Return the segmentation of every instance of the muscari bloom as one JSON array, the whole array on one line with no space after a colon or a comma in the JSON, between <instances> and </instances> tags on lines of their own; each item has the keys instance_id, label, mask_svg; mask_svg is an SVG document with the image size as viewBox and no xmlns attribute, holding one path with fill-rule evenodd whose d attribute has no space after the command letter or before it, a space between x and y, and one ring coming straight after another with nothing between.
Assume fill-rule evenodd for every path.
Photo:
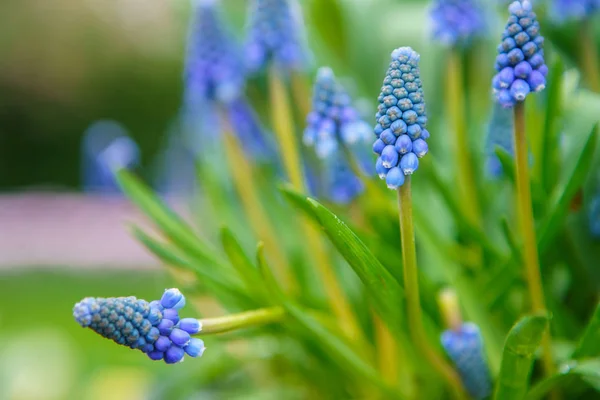
<instances>
[{"instance_id":1,"label":"muscari bloom","mask_svg":"<svg viewBox=\"0 0 600 400\"><path fill-rule=\"evenodd\" d=\"M426 129L427 120L423 93L418 63L421 56L409 47L400 47L392 52L391 56L392 60L386 74L378 99L379 103L376 115L377 124L374 129L377 138L373 145L373 151L379 155L376 164L376 171L380 178L385 179L389 189L396 189L404 183L405 175L410 175L416 171L419 164L418 159L428 153L428 146L426 141L429 137L429 133Z\"/></svg>"},{"instance_id":2,"label":"muscari bloom","mask_svg":"<svg viewBox=\"0 0 600 400\"><path fill-rule=\"evenodd\" d=\"M285 70L295 70L302 69L306 63L306 57L304 41L303 23L299 6L295 0L251 0L249 10L248 30L245 55L246 65L250 71L254 72L264 68L271 61Z\"/></svg>"},{"instance_id":3,"label":"muscari bloom","mask_svg":"<svg viewBox=\"0 0 600 400\"><path fill-rule=\"evenodd\" d=\"M463 384L472 397L476 399L482 399L489 395L491 390L491 384L487 364L485 360L483 348L483 340L479 329L474 323L462 323L458 329L454 330L449 329L444 331L441 336L441 343L446 352L455 365L461 377Z\"/></svg>"},{"instance_id":4,"label":"muscari bloom","mask_svg":"<svg viewBox=\"0 0 600 400\"><path fill-rule=\"evenodd\" d=\"M545 88L548 69L545 63L543 47L544 39L539 33L540 27L530 1L525 0L521 1L515 1L509 5L510 16L502 36L502 41L498 47L498 54L495 65L497 73L493 79L492 84L497 101L504 107L508 108L512 107L518 102L523 102L530 92L539 92Z\"/></svg>"},{"instance_id":5,"label":"muscari bloom","mask_svg":"<svg viewBox=\"0 0 600 400\"><path fill-rule=\"evenodd\" d=\"M370 140L371 134L369 125L361 118L358 111L352 104L351 98L344 88L336 81L333 71L327 67L323 67L318 70L313 91L312 110L307 117L307 126L304 131L303 140L305 145L314 147L316 154L324 162L326 181L329 197L334 201L340 203L347 203L363 191L364 187L360 179L354 174L344 153L344 149L361 164L365 161L368 155L361 151Z\"/></svg>"},{"instance_id":6,"label":"muscari bloom","mask_svg":"<svg viewBox=\"0 0 600 400\"><path fill-rule=\"evenodd\" d=\"M600 11L600 0L553 0L551 4L551 10L550 14L555 21L564 22L571 20L572 21L580 21L589 18L594 14Z\"/></svg>"},{"instance_id":7,"label":"muscari bloom","mask_svg":"<svg viewBox=\"0 0 600 400\"><path fill-rule=\"evenodd\" d=\"M153 360L164 360L167 364L171 364L183 361L185 354L194 357L201 356L205 349L202 339L190 337L201 331L201 325L199 320L192 318L186 318L180 319L178 312L185 304L185 298L178 289L167 289L160 299L150 302L134 297L102 298L85 298L74 306L73 313L75 320L84 328L90 328L102 336L112 340L121 345L140 350Z\"/></svg>"},{"instance_id":8,"label":"muscari bloom","mask_svg":"<svg viewBox=\"0 0 600 400\"><path fill-rule=\"evenodd\" d=\"M510 155L514 155L513 143L512 138L514 125L512 112L496 103L493 108L492 115L488 125L487 135L485 148L486 162L486 173L492 178L499 178L502 174L502 166L496 154L496 147L500 147Z\"/></svg>"},{"instance_id":9,"label":"muscari bloom","mask_svg":"<svg viewBox=\"0 0 600 400\"><path fill-rule=\"evenodd\" d=\"M485 34L485 17L482 9L476 0L436 0L430 12L430 16L432 24L433 35L436 40L447 46L467 46L476 38Z\"/></svg>"}]
</instances>

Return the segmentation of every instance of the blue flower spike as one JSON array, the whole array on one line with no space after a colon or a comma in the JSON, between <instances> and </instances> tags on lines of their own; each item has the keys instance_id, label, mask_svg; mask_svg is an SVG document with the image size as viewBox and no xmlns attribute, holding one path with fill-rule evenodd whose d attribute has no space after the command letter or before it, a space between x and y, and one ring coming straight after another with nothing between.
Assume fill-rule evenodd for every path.
<instances>
[{"instance_id":1,"label":"blue flower spike","mask_svg":"<svg viewBox=\"0 0 600 400\"><path fill-rule=\"evenodd\" d=\"M473 323L464 323L461 317L456 293L450 289L445 289L440 292L438 299L442 315L448 328L441 334L441 344L447 354L454 364L466 389L474 399L483 399L491 393L491 382L488 367L485 359L483 341L479 328Z\"/></svg>"},{"instance_id":2,"label":"blue flower spike","mask_svg":"<svg viewBox=\"0 0 600 400\"><path fill-rule=\"evenodd\" d=\"M563 23L569 21L580 21L589 18L600 11L600 0L552 0L550 14L553 20Z\"/></svg>"},{"instance_id":3,"label":"blue flower spike","mask_svg":"<svg viewBox=\"0 0 600 400\"><path fill-rule=\"evenodd\" d=\"M295 0L254 0L250 2L245 55L246 66L252 73L265 68L271 61L284 70L299 70L304 68L307 59L304 41L303 23L299 5Z\"/></svg>"},{"instance_id":4,"label":"blue flower spike","mask_svg":"<svg viewBox=\"0 0 600 400\"><path fill-rule=\"evenodd\" d=\"M498 47L498 53L495 66L497 72L492 81L492 86L498 103L507 108L513 107L516 103L524 101L529 93L538 92L545 88L548 69L545 63L543 45L545 40L540 34L540 27L529 0L513 1L508 8L510 15L502 36L502 41Z\"/></svg>"},{"instance_id":5,"label":"blue flower spike","mask_svg":"<svg viewBox=\"0 0 600 400\"><path fill-rule=\"evenodd\" d=\"M192 318L179 319L178 312L185 304L185 298L178 289L167 289L160 300L150 302L132 297L104 298L85 298L74 306L73 313L75 319L83 328L90 328L100 335L117 343L143 352L152 360L163 360L168 364L182 362L186 353L193 358L201 356L205 348L202 340L190 337L200 332L202 328L199 320Z\"/></svg>"},{"instance_id":6,"label":"blue flower spike","mask_svg":"<svg viewBox=\"0 0 600 400\"><path fill-rule=\"evenodd\" d=\"M484 35L485 31L485 16L482 9L476 0L435 0L430 12L430 16L434 39L449 47L465 47L470 45L475 39Z\"/></svg>"},{"instance_id":7,"label":"blue flower spike","mask_svg":"<svg viewBox=\"0 0 600 400\"><path fill-rule=\"evenodd\" d=\"M388 188L395 190L404 183L404 175L411 175L418 169L419 159L427 154L428 146L426 141L429 137L429 133L426 129L427 119L425 108L424 97L418 64L420 58L419 54L409 47L400 47L392 52L391 56L392 60L385 76L378 100L379 104L374 131L377 138L373 146L374 152L379 155L376 164L376 171L381 179L385 179Z\"/></svg>"}]
</instances>

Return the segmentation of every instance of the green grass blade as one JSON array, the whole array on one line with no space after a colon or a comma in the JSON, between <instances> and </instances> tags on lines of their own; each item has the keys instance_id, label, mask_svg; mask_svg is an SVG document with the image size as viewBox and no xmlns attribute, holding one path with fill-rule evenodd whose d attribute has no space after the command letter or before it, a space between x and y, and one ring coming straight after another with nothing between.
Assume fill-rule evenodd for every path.
<instances>
[{"instance_id":1,"label":"green grass blade","mask_svg":"<svg viewBox=\"0 0 600 400\"><path fill-rule=\"evenodd\" d=\"M563 372L554 375L536 384L527 394L525 400L543 400L551 391L562 388L566 388L572 385L572 378L579 378L597 390L600 390L600 359L591 359L575 363L571 366L566 367Z\"/></svg>"},{"instance_id":2,"label":"green grass blade","mask_svg":"<svg viewBox=\"0 0 600 400\"><path fill-rule=\"evenodd\" d=\"M497 384L495 395L495 400L519 400L523 398L527 390L530 372L533 365L535 353L541 342L544 333L547 328L548 322L548 317L544 315L534 315L525 317L518 321L509 332L505 342L500 373Z\"/></svg>"},{"instance_id":3,"label":"green grass blade","mask_svg":"<svg viewBox=\"0 0 600 400\"><path fill-rule=\"evenodd\" d=\"M403 310L403 290L400 285L391 274L376 258L361 240L336 216L318 202L308 197L299 194L288 188L281 188L282 192L288 201L302 211L315 222L322 227L327 236L353 269L363 283L368 292L373 299L375 307L382 317L397 327L401 317L399 310Z\"/></svg>"},{"instance_id":4,"label":"green grass blade","mask_svg":"<svg viewBox=\"0 0 600 400\"><path fill-rule=\"evenodd\" d=\"M514 157L504 149L500 146L496 146L494 151L499 160L501 164L503 173L510 181L514 187L515 183L515 176Z\"/></svg>"},{"instance_id":5,"label":"green grass blade","mask_svg":"<svg viewBox=\"0 0 600 400\"><path fill-rule=\"evenodd\" d=\"M600 303L596 309L585 330L572 356L574 358L579 358L596 357L600 356Z\"/></svg>"},{"instance_id":6,"label":"green grass blade","mask_svg":"<svg viewBox=\"0 0 600 400\"><path fill-rule=\"evenodd\" d=\"M538 248L540 253L544 252L550 245L562 226L568 214L570 203L578 190L580 189L588 175L593 164L593 158L598 136L596 132L597 125L591 129L575 165L568 177L565 185L560 191L557 196L557 200L550 207L551 212L544 220L540 227L539 231Z\"/></svg>"},{"instance_id":7,"label":"green grass blade","mask_svg":"<svg viewBox=\"0 0 600 400\"><path fill-rule=\"evenodd\" d=\"M264 293L261 289L263 284L259 270L254 265L244 251L241 245L231 230L226 227L221 229L221 240L224 250L233 266L239 274L241 279L245 282L247 289L257 293Z\"/></svg>"}]
</instances>

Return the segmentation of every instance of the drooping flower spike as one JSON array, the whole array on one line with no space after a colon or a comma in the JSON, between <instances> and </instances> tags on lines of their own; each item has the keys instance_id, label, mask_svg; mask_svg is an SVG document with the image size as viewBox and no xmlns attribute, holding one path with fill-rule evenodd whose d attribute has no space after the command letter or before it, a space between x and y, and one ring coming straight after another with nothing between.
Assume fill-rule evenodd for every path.
<instances>
[{"instance_id":1,"label":"drooping flower spike","mask_svg":"<svg viewBox=\"0 0 600 400\"><path fill-rule=\"evenodd\" d=\"M554 20L559 22L576 21L580 21L589 18L600 11L600 0L553 0L551 3L551 8L550 13L553 19Z\"/></svg>"},{"instance_id":2,"label":"drooping flower spike","mask_svg":"<svg viewBox=\"0 0 600 400\"><path fill-rule=\"evenodd\" d=\"M85 298L74 306L73 313L75 320L84 328L90 328L102 336L112 340L121 345L140 350L153 360L164 360L167 364L171 364L183 361L185 354L195 358L201 356L205 349L204 342L200 339L190 337L201 331L202 327L199 320L192 318L186 318L180 319L178 311L185 306L185 298L178 289L167 289L160 300L150 302L134 297L102 298Z\"/></svg>"},{"instance_id":3,"label":"drooping flower spike","mask_svg":"<svg viewBox=\"0 0 600 400\"><path fill-rule=\"evenodd\" d=\"M379 155L376 164L376 171L380 178L385 179L389 189L396 189L404 183L404 176L414 173L418 167L418 159L428 153L428 146L426 141L429 137L429 133L426 128L427 121L424 98L418 64L420 57L411 47L400 47L392 52L391 56L392 60L386 74L378 99L379 103L374 131L377 137L373 145L373 151Z\"/></svg>"},{"instance_id":4,"label":"drooping flower spike","mask_svg":"<svg viewBox=\"0 0 600 400\"><path fill-rule=\"evenodd\" d=\"M204 102L227 104L241 96L243 88L245 76L239 51L231 35L228 31L219 14L217 0L196 0L192 2L195 8L193 19L190 28L184 77L185 83L185 101L188 107L196 107Z\"/></svg>"},{"instance_id":5,"label":"drooping flower spike","mask_svg":"<svg viewBox=\"0 0 600 400\"><path fill-rule=\"evenodd\" d=\"M458 46L464 47L469 45L475 39L485 33L485 16L483 10L476 0L436 0L431 8L430 15L434 39L447 46L453 47Z\"/></svg>"},{"instance_id":6,"label":"drooping flower spike","mask_svg":"<svg viewBox=\"0 0 600 400\"><path fill-rule=\"evenodd\" d=\"M548 69L545 63L543 47L544 39L540 34L540 27L530 1L524 0L522 1L515 1L509 5L510 16L502 36L502 41L498 47L498 54L495 65L497 73L493 78L492 85L497 101L504 107L508 108L512 107L518 102L523 102L528 94L532 92L539 92L545 88Z\"/></svg>"},{"instance_id":7,"label":"drooping flower spike","mask_svg":"<svg viewBox=\"0 0 600 400\"><path fill-rule=\"evenodd\" d=\"M295 0L251 0L248 15L247 39L245 53L246 67L253 72L265 68L268 63L272 61L285 70L297 70L303 68L307 59L304 41L303 22L299 6Z\"/></svg>"}]
</instances>

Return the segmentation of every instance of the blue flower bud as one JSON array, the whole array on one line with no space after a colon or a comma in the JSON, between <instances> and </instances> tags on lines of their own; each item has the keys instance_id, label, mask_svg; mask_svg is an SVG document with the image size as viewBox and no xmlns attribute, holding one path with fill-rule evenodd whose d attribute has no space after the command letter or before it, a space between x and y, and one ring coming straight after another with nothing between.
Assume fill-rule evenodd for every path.
<instances>
[{"instance_id":1,"label":"blue flower bud","mask_svg":"<svg viewBox=\"0 0 600 400\"><path fill-rule=\"evenodd\" d=\"M180 302L184 297L182 293L176 288L166 289L161 299L161 305L166 309L172 308Z\"/></svg>"},{"instance_id":2,"label":"blue flower bud","mask_svg":"<svg viewBox=\"0 0 600 400\"><path fill-rule=\"evenodd\" d=\"M154 346L157 351L164 352L172 345L172 342L168 336L161 336L155 341Z\"/></svg>"},{"instance_id":3,"label":"blue flower bud","mask_svg":"<svg viewBox=\"0 0 600 400\"><path fill-rule=\"evenodd\" d=\"M412 152L416 154L418 158L421 158L427 154L428 150L428 146L425 140L421 139L418 139L413 142L413 146Z\"/></svg>"},{"instance_id":4,"label":"blue flower bud","mask_svg":"<svg viewBox=\"0 0 600 400\"><path fill-rule=\"evenodd\" d=\"M387 145L391 145L395 143L397 136L393 133L391 129L385 129L380 136L380 139Z\"/></svg>"},{"instance_id":5,"label":"blue flower bud","mask_svg":"<svg viewBox=\"0 0 600 400\"><path fill-rule=\"evenodd\" d=\"M201 329L201 325L199 320L194 318L184 318L179 321L178 328L179 328L185 331L191 335L198 333Z\"/></svg>"},{"instance_id":6,"label":"blue flower bud","mask_svg":"<svg viewBox=\"0 0 600 400\"><path fill-rule=\"evenodd\" d=\"M147 353L148 357L152 360L156 361L163 360L164 356L164 352L158 351L152 351Z\"/></svg>"},{"instance_id":7,"label":"blue flower bud","mask_svg":"<svg viewBox=\"0 0 600 400\"><path fill-rule=\"evenodd\" d=\"M169 336L169 339L175 344L179 346L183 346L187 344L189 342L190 338L190 334L182 329L176 328L174 328Z\"/></svg>"},{"instance_id":8,"label":"blue flower bud","mask_svg":"<svg viewBox=\"0 0 600 400\"><path fill-rule=\"evenodd\" d=\"M472 397L476 399L483 399L489 395L491 391L491 383L488 369L484 354L482 337L478 327L471 323L463 323L458 331L450 330L444 331L441 336L441 343L446 352L455 365L461 377L463 384Z\"/></svg>"},{"instance_id":9,"label":"blue flower bud","mask_svg":"<svg viewBox=\"0 0 600 400\"><path fill-rule=\"evenodd\" d=\"M189 355L192 357L197 357L202 356L203 352L205 351L205 347L204 342L200 339L196 338L192 338L187 346L184 347L184 351Z\"/></svg>"},{"instance_id":10,"label":"blue flower bud","mask_svg":"<svg viewBox=\"0 0 600 400\"><path fill-rule=\"evenodd\" d=\"M415 153L411 152L403 156L400 161L400 167L405 175L410 175L414 173L418 168L418 158ZM414 142L413 144L413 151L414 149Z\"/></svg>"},{"instance_id":11,"label":"blue flower bud","mask_svg":"<svg viewBox=\"0 0 600 400\"><path fill-rule=\"evenodd\" d=\"M381 156L382 163L385 168L391 168L396 166L398 162L399 155L394 146L392 145L387 145L383 150Z\"/></svg>"},{"instance_id":12,"label":"blue flower bud","mask_svg":"<svg viewBox=\"0 0 600 400\"><path fill-rule=\"evenodd\" d=\"M167 364L174 364L183 361L183 359L185 354L184 349L175 345L172 345L164 354L164 359Z\"/></svg>"},{"instance_id":13,"label":"blue flower bud","mask_svg":"<svg viewBox=\"0 0 600 400\"><path fill-rule=\"evenodd\" d=\"M386 182L388 189L397 189L404 184L405 178L403 173L398 166L390 169L385 177Z\"/></svg>"},{"instance_id":14,"label":"blue flower bud","mask_svg":"<svg viewBox=\"0 0 600 400\"><path fill-rule=\"evenodd\" d=\"M374 142L373 147L373 149L374 153L381 155L382 150L383 150L386 145L387 144L380 139L378 139Z\"/></svg>"},{"instance_id":15,"label":"blue flower bud","mask_svg":"<svg viewBox=\"0 0 600 400\"><path fill-rule=\"evenodd\" d=\"M397 120L392 123L390 127L391 131L396 135L401 135L407 132L407 127L406 123L402 120Z\"/></svg>"},{"instance_id":16,"label":"blue flower bud","mask_svg":"<svg viewBox=\"0 0 600 400\"><path fill-rule=\"evenodd\" d=\"M179 317L178 313L176 309L171 308L169 309L165 309L163 312L163 318L171 320L175 324L177 324L179 321Z\"/></svg>"},{"instance_id":17,"label":"blue flower bud","mask_svg":"<svg viewBox=\"0 0 600 400\"><path fill-rule=\"evenodd\" d=\"M411 139L408 135L401 135L397 140L395 144L395 147L398 153L402 155L412 151L413 147L413 143Z\"/></svg>"},{"instance_id":18,"label":"blue flower bud","mask_svg":"<svg viewBox=\"0 0 600 400\"><path fill-rule=\"evenodd\" d=\"M161 335L163 335L168 336L171 332L174 326L174 322L168 319L163 319L159 324L157 327L158 328Z\"/></svg>"},{"instance_id":19,"label":"blue flower bud","mask_svg":"<svg viewBox=\"0 0 600 400\"><path fill-rule=\"evenodd\" d=\"M422 130L420 126L421 125L415 124L408 127L408 136L413 140L414 140L418 139L421 135Z\"/></svg>"},{"instance_id":20,"label":"blue flower bud","mask_svg":"<svg viewBox=\"0 0 600 400\"><path fill-rule=\"evenodd\" d=\"M532 6L529 0L511 2L509 8L510 16L503 34L503 39L498 48L499 54L497 58L495 67L498 72L492 81L492 84L498 103L507 108L512 107L517 102L522 102L530 92L541 91L545 86L545 78L547 71L543 56L543 38L539 34L539 25L535 14L532 10Z\"/></svg>"},{"instance_id":21,"label":"blue flower bud","mask_svg":"<svg viewBox=\"0 0 600 400\"><path fill-rule=\"evenodd\" d=\"M387 174L389 170L389 168L384 167L383 164L381 157L378 157L376 163L376 172L380 179L385 179Z\"/></svg>"}]
</instances>

